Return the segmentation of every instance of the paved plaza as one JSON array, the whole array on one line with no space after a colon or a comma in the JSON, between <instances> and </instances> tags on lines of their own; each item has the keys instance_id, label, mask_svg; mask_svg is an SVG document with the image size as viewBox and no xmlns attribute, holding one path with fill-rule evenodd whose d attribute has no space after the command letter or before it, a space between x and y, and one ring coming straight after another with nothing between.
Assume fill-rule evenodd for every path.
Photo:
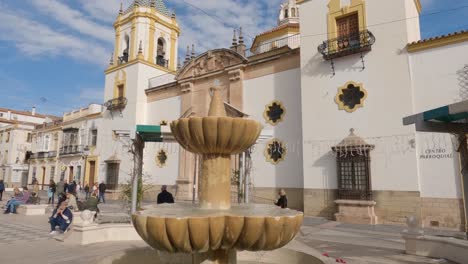
<instances>
[{"instance_id":1,"label":"paved plaza","mask_svg":"<svg viewBox=\"0 0 468 264\"><path fill-rule=\"evenodd\" d=\"M310 248L329 255L334 258L342 258L348 263L362 264L363 263L382 264L452 263L446 261L406 255L404 253L404 242L400 234L404 227L388 226L374 226L343 224L318 218L307 218L296 240ZM103 258L124 250L137 249L142 249L148 246L142 241L129 242L105 243L83 246L78 246L56 241L48 235L49 229L46 216L34 216L8 215L0 214L0 263L26 263L33 262L38 264L47 263L94 263ZM102 206L106 212L118 212L122 206L118 203L111 203Z\"/></svg>"}]
</instances>

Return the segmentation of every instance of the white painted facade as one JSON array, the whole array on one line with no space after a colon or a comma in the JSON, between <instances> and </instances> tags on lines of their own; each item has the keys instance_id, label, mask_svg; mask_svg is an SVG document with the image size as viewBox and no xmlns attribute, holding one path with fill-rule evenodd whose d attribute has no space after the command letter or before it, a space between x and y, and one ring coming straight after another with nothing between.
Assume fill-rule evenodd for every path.
<instances>
[{"instance_id":1,"label":"white painted facade","mask_svg":"<svg viewBox=\"0 0 468 264\"><path fill-rule=\"evenodd\" d=\"M453 45L420 51L411 54L409 58L411 64L413 92L414 102L414 109L412 113L417 113L443 106L453 103L468 100L468 86L466 82L466 77L468 73L468 43L464 42ZM422 197L453 198L462 198L460 178L459 171L460 167L458 153L456 152L457 140L446 134L417 133L419 178ZM427 159L427 155L432 156Z\"/></svg>"},{"instance_id":2,"label":"white painted facade","mask_svg":"<svg viewBox=\"0 0 468 264\"><path fill-rule=\"evenodd\" d=\"M275 165L267 161L264 152L270 139L268 139L258 142L252 155L253 162L252 177L254 187L265 187L274 188L278 186L292 188L303 188L302 149L301 113L300 100L300 70L299 68L282 72L244 81L244 112L250 115L249 118L259 121L263 126L265 131L271 131L269 134L274 138L278 139L284 143L287 149L285 160ZM275 100L280 101L286 110L284 119L274 126L265 121L264 114L266 106Z\"/></svg>"},{"instance_id":3,"label":"white painted facade","mask_svg":"<svg viewBox=\"0 0 468 264\"><path fill-rule=\"evenodd\" d=\"M415 150L409 147L409 142L400 139L414 137L414 128L402 126L401 118L413 111L409 57L404 48L419 31L418 23L391 23L370 29L376 38L376 42L372 47L372 51L365 54L365 69L363 69L361 59L359 54L342 57L334 60L336 73L333 77L330 62L323 59L317 48L327 37L327 21L323 15L329 12L328 1L306 1L301 6L301 12L310 15L301 17L301 25L315 25L301 27L302 107L303 118L304 152L304 188L317 189L337 189L336 163L331 147L349 134L349 128L355 128L356 134L366 139L372 138L377 142L375 150L371 154L372 190L386 190L419 191ZM367 24L371 25L402 18L408 18L416 12L416 5L408 6L406 2L414 2L413 1L366 1ZM339 88L349 81L361 83L368 94L363 107L352 113L340 110L334 100Z\"/></svg>"},{"instance_id":4,"label":"white painted facade","mask_svg":"<svg viewBox=\"0 0 468 264\"><path fill-rule=\"evenodd\" d=\"M42 115L36 112L36 108L34 106L31 111L18 111L10 109L0 108L0 179L3 179L8 187L17 186L26 184L28 172L27 152L31 151L32 143L32 135L35 125L50 121L54 117Z\"/></svg>"}]
</instances>

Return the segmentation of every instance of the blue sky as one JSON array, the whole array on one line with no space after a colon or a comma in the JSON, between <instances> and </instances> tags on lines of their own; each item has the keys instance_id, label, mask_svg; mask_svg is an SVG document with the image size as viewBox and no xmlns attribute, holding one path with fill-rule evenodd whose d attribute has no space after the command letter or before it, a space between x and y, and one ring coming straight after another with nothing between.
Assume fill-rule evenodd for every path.
<instances>
[{"instance_id":1,"label":"blue sky","mask_svg":"<svg viewBox=\"0 0 468 264\"><path fill-rule=\"evenodd\" d=\"M60 115L65 112L93 102L102 103L104 80L104 71L113 49L114 34L112 24L118 12L120 0L0 0L0 107L4 107L22 110L28 110L35 105L41 113ZM176 12L182 31L179 48L181 58L185 53L186 44L196 43L198 53L211 48L229 46L232 38L232 29L239 26L243 27L248 38L276 25L277 14L280 0L165 0L167 6ZM423 15L421 19L422 38L439 35L468 28L468 0L423 0ZM190 3L214 16L211 17L186 3ZM124 0L124 5L128 5L132 0Z\"/></svg>"}]
</instances>

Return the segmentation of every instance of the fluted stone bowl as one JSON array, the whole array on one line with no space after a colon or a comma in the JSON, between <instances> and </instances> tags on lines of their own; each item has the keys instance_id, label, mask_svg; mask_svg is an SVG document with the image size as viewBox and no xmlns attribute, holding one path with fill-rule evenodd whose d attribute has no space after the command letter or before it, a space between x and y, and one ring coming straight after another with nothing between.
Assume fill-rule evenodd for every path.
<instances>
[{"instance_id":1,"label":"fluted stone bowl","mask_svg":"<svg viewBox=\"0 0 468 264\"><path fill-rule=\"evenodd\" d=\"M303 213L288 209L282 209L275 206L252 204L235 206L228 210L211 210L203 209L190 205L176 204L174 205L159 205L133 215L133 224L139 235L152 247L158 250L173 253L201 253L223 249L230 249L254 251L274 250L283 247L293 239L301 227L303 220Z\"/></svg>"},{"instance_id":2,"label":"fluted stone bowl","mask_svg":"<svg viewBox=\"0 0 468 264\"><path fill-rule=\"evenodd\" d=\"M255 143L262 130L261 124L257 121L239 118L211 116L207 117L202 117L182 118L171 123L171 130L176 140L187 150L193 153L202 154L237 154L244 151Z\"/></svg>"}]
</instances>

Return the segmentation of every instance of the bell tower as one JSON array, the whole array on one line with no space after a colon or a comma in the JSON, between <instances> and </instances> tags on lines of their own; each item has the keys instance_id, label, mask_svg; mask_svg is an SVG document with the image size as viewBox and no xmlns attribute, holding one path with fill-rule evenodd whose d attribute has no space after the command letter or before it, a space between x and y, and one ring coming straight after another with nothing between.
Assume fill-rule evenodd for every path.
<instances>
[{"instance_id":1,"label":"bell tower","mask_svg":"<svg viewBox=\"0 0 468 264\"><path fill-rule=\"evenodd\" d=\"M171 72L176 71L177 63L177 49L180 30L175 14L169 12L163 0L134 0L132 4L126 9L121 5L118 16L114 24L115 32L115 37L114 54L109 68L117 67L127 63L132 63L139 60L163 71Z\"/></svg>"},{"instance_id":2,"label":"bell tower","mask_svg":"<svg viewBox=\"0 0 468 264\"><path fill-rule=\"evenodd\" d=\"M162 75L175 73L177 69L177 49L180 30L175 14L170 13L162 0L135 0L127 7L121 6L114 25L115 31L115 41L114 52L105 73L104 108L102 115L102 133L98 133L99 141L106 147L102 149L100 155L103 160L99 166L101 180L111 173L108 169L113 167L109 165L119 159L119 183L125 182L131 175L133 168L132 157L125 151L119 151L127 146L124 139L135 135L136 125L147 125L148 109L147 97L145 92L149 87L149 80Z\"/></svg>"}]
</instances>

